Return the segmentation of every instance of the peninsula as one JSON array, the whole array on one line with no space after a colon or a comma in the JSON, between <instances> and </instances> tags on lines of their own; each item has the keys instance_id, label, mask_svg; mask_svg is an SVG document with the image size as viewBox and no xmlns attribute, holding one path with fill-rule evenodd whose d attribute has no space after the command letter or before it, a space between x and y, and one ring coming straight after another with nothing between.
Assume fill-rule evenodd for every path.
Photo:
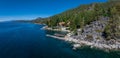
<instances>
[{"instance_id":1,"label":"peninsula","mask_svg":"<svg viewBox=\"0 0 120 58\"><path fill-rule=\"evenodd\" d=\"M72 9L71 9L60 14L55 15L47 18L42 18L31 21L34 23L46 24L47 26L44 27L44 29L57 31L61 31L68 32L67 34L62 37L61 36L51 35L46 35L48 36L57 38L67 41L75 43L72 45L74 46L73 49L75 49L85 45L90 46L92 49L93 47L105 50L120 50L120 1L118 1L110 0L110 1L103 3L94 3L86 5L82 5L76 8Z\"/></svg>"}]
</instances>

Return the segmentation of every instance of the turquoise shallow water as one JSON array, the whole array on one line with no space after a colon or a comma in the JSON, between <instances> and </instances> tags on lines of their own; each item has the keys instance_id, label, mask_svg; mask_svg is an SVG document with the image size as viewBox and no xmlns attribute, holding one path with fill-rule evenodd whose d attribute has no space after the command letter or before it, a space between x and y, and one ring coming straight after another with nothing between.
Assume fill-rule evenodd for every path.
<instances>
[{"instance_id":1,"label":"turquoise shallow water","mask_svg":"<svg viewBox=\"0 0 120 58\"><path fill-rule=\"evenodd\" d=\"M95 49L91 49L87 47L81 48L77 50L72 50L71 44L68 43L60 40L48 37L45 36L47 32L48 33L52 34L55 32L42 30L40 28L44 27L42 26L44 25L39 25L28 23L9 22L3 22L1 23L0 24L0 58L120 58L120 52L110 52L110 53Z\"/></svg>"}]
</instances>

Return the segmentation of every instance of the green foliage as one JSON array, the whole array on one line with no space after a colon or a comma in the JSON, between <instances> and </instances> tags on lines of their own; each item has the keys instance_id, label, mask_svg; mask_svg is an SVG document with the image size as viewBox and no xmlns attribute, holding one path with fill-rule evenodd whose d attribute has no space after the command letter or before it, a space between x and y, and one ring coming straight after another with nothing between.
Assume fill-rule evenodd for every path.
<instances>
[{"instance_id":1,"label":"green foliage","mask_svg":"<svg viewBox=\"0 0 120 58\"><path fill-rule=\"evenodd\" d=\"M116 1L118 2L114 1L115 2L111 1L109 1L105 3L95 3L87 5L82 5L76 8L72 9L71 9L60 14L55 15L47 18L45 18L42 20L35 20L34 22L40 23L44 23L48 25L50 27L52 27L59 26L59 22L65 22L65 26L71 27L70 28L70 30L76 32L76 31L78 28L82 28L86 25L91 23L90 22L97 20L102 16L107 17L111 18L110 19L109 23L106 27L104 31L104 32L106 36L106 38L110 39L111 38L115 38L119 36L120 36L120 28L117 26L120 26L120 17L119 19L120 15L116 14L119 13L120 13L120 11L117 11L116 6L116 4L120 5L120 2ZM67 23L70 22L70 23L68 26ZM98 32L100 32L99 30Z\"/></svg>"},{"instance_id":2,"label":"green foliage","mask_svg":"<svg viewBox=\"0 0 120 58\"><path fill-rule=\"evenodd\" d=\"M70 31L71 29L72 31L78 28L83 28L84 26L85 25L86 25L93 21L98 20L99 17L102 16L110 16L109 11L110 13L109 9L109 5L106 9L105 5L106 7L107 3L93 3L95 4L85 5L81 5L80 7L69 10L60 14L54 15L56 16L49 17L49 20L47 20L48 22L47 23L45 22L49 27L58 26L59 24L57 23L61 22L65 22L67 24L69 21L70 23L68 26L70 27Z\"/></svg>"},{"instance_id":3,"label":"green foliage","mask_svg":"<svg viewBox=\"0 0 120 58\"><path fill-rule=\"evenodd\" d=\"M110 18L109 23L106 27L104 31L106 35L106 38L109 39L116 39L120 37L120 26L119 28L120 24L120 17L119 19L120 15L117 13L120 11L117 11L116 6L112 6L110 9L110 14L111 14Z\"/></svg>"}]
</instances>

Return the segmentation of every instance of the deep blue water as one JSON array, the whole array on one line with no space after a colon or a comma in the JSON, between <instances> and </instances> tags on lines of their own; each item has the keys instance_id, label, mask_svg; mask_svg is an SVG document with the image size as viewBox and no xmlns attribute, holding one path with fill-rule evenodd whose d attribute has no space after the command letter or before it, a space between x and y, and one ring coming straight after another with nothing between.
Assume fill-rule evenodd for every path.
<instances>
[{"instance_id":1,"label":"deep blue water","mask_svg":"<svg viewBox=\"0 0 120 58\"><path fill-rule=\"evenodd\" d=\"M91 49L87 47L82 48L77 50L72 50L72 48L70 44L66 42L56 39L44 36L47 34L45 33L54 33L50 31L43 30L39 29L43 27L42 25L38 25L29 23L25 23L11 22L1 22L0 25L0 58L120 58L120 52L110 52L110 53L95 49Z\"/></svg>"}]
</instances>

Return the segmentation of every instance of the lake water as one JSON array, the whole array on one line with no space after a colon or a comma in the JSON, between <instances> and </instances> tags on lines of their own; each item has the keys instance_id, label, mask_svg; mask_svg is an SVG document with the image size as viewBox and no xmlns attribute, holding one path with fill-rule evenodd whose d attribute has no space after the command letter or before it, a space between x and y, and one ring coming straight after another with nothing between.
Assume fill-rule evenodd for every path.
<instances>
[{"instance_id":1,"label":"lake water","mask_svg":"<svg viewBox=\"0 0 120 58\"><path fill-rule=\"evenodd\" d=\"M120 58L120 52L110 52L110 53L95 49L91 49L87 47L81 48L77 50L73 50L70 43L65 42L61 40L56 39L48 37L46 37L46 33L54 33L52 32L39 29L43 27L44 26L35 24L27 23L10 22L1 22L0 25L0 58Z\"/></svg>"}]
</instances>

